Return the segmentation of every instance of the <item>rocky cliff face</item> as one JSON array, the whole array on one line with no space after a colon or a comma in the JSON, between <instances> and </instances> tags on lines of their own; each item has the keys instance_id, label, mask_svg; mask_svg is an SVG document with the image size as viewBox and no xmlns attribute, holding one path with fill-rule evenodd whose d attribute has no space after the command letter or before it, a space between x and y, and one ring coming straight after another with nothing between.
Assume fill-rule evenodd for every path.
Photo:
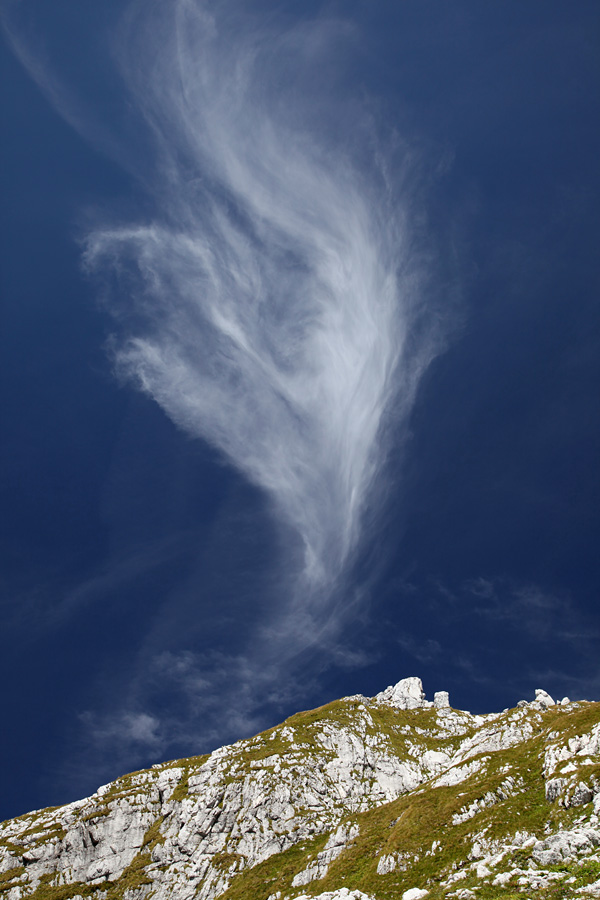
<instances>
[{"instance_id":1,"label":"rocky cliff face","mask_svg":"<svg viewBox=\"0 0 600 900\"><path fill-rule=\"evenodd\" d=\"M477 715L451 708L445 691L426 701L419 678L407 678L372 698L356 695L292 717L280 726L205 756L165 763L118 779L84 800L59 808L33 812L0 825L0 900L85 900L188 900L301 900L358 900L517 897L600 897L600 703L562 701L557 705L545 691L537 691L535 700L497 714Z\"/></svg>"}]
</instances>

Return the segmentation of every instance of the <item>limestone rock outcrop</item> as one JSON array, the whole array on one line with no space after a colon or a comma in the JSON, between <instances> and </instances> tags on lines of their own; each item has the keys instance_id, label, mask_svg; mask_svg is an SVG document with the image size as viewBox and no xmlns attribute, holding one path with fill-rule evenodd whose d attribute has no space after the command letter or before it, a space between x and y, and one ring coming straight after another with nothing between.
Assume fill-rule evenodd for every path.
<instances>
[{"instance_id":1,"label":"limestone rock outcrop","mask_svg":"<svg viewBox=\"0 0 600 900\"><path fill-rule=\"evenodd\" d=\"M430 708L433 704L426 700L421 679L416 677L408 677L389 687L375 696L375 702L387 704L403 710L409 709Z\"/></svg>"},{"instance_id":2,"label":"limestone rock outcrop","mask_svg":"<svg viewBox=\"0 0 600 900\"><path fill-rule=\"evenodd\" d=\"M323 900L377 900L381 897L470 899L486 884L486 897L503 896L508 888L542 898L559 884L562 897L600 897L600 703L555 703L547 693L537 689L535 699L503 712L478 715L450 708L447 692L439 691L428 702L420 678L406 678L369 699L359 694L295 716L279 726L205 756L164 763L104 785L90 797L57 809L36 811L0 825L0 900L219 900L300 900L309 896Z\"/></svg>"}]
</instances>

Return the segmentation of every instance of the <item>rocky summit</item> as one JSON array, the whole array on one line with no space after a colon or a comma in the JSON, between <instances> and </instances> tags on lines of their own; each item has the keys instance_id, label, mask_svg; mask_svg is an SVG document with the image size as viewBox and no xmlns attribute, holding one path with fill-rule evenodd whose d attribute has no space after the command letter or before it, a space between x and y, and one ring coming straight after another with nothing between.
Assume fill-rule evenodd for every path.
<instances>
[{"instance_id":1,"label":"rocky summit","mask_svg":"<svg viewBox=\"0 0 600 900\"><path fill-rule=\"evenodd\" d=\"M406 678L372 698L352 696L294 716L275 728L204 756L168 762L120 778L99 788L91 797L61 807L32 812L0 824L0 900L118 900L217 900L388 900L523 898L600 898L600 703L564 699L557 703L543 689L513 709L479 716L452 708L444 690L427 701L419 678Z\"/></svg>"}]
</instances>

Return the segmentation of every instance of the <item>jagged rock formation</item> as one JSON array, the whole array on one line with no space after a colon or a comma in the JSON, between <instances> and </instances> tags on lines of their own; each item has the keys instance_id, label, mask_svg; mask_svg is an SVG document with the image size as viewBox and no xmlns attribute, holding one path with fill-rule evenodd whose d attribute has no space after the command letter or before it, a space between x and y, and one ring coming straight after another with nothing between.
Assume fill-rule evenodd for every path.
<instances>
[{"instance_id":1,"label":"jagged rock formation","mask_svg":"<svg viewBox=\"0 0 600 900\"><path fill-rule=\"evenodd\" d=\"M60 808L33 812L0 825L0 900L85 900L188 900L308 900L365 900L511 897L600 897L600 703L563 701L558 704L541 689L532 702L521 701L515 709L481 716L450 708L447 692L440 691L428 702L419 678L406 678L372 698L356 695L292 717L280 726L205 756L165 763L118 779L85 799Z\"/></svg>"}]
</instances>

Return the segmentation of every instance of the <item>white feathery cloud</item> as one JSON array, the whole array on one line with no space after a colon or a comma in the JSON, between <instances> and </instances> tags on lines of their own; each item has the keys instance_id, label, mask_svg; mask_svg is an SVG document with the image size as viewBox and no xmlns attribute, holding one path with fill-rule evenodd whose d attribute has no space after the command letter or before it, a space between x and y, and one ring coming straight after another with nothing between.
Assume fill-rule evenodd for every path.
<instances>
[{"instance_id":1,"label":"white feathery cloud","mask_svg":"<svg viewBox=\"0 0 600 900\"><path fill-rule=\"evenodd\" d=\"M84 237L84 263L94 278L107 279L106 299L117 326L111 346L118 374L150 396L181 429L211 445L267 497L281 536L274 556L288 549L286 560L275 559L276 605L260 602L244 613L244 634L236 636L237 651L193 652L164 644L164 615L144 624L145 635L120 692L121 703L82 716L81 725L103 758L116 733L123 734L123 766L133 745L161 751L174 740L217 741L262 728L265 702L273 708L297 698L328 664L363 665L366 656L340 644L340 625L364 613L362 588L345 578L364 532L381 507L390 434L397 437L410 412L421 375L440 347L439 309L432 309L429 290L436 268L423 241L425 230L413 178L418 181L419 162L388 129L387 138L368 102L350 95L340 74L354 33L347 22L319 17L307 22L249 13L240 3L197 0L132 0L113 37L111 89L96 112L76 96L76 86L48 70L19 26L3 23L17 55L68 122L138 179L146 199L126 222L121 213L107 213ZM190 606L166 595L163 610L187 636ZM180 698L169 713L150 714L158 683ZM96 581L65 604L67 609L95 591ZM115 576L112 567L98 578L101 588ZM307 662L311 647L328 650Z\"/></svg>"},{"instance_id":2,"label":"white feathery cloud","mask_svg":"<svg viewBox=\"0 0 600 900\"><path fill-rule=\"evenodd\" d=\"M340 643L341 624L364 613L362 587L345 579L364 531L381 507L391 432L397 438L410 413L421 375L440 347L440 317L428 292L437 269L423 241L425 230L413 178L418 181L419 161L388 128L387 138L370 106L347 91L342 71L353 30L348 23L322 17L304 21L254 14L235 0L214 4L206 0L131 0L110 45L118 76L96 111L77 96L77 85L50 70L16 21L21 4L9 4L16 23L4 16L4 26L15 52L57 109L76 130L136 177L147 198L130 217L108 213L84 237L84 263L94 278L107 279L106 299L117 326L111 346L118 374L150 396L180 428L218 449L231 465L267 496L281 536L276 552L290 551L276 572L278 602L244 612L244 634L236 636L236 647L193 652L164 643L164 615L144 624L145 635L119 690L119 701L81 715L86 773L92 745L101 770L109 747L126 766L139 746L160 754L171 744L219 742L265 727L265 706L280 707L297 699L329 664L361 666L367 658ZM166 595L162 609L187 637L190 606ZM96 579L63 605L70 608L95 592ZM168 712L156 700L158 687L172 694ZM97 579L101 588L115 577L111 567Z\"/></svg>"},{"instance_id":3,"label":"white feathery cloud","mask_svg":"<svg viewBox=\"0 0 600 900\"><path fill-rule=\"evenodd\" d=\"M307 67L334 45L342 26L327 20L285 30L265 27L224 7L216 19L198 0L179 0L145 9L134 4L115 45L115 55L131 97L153 136L156 153L151 185L160 212L150 223L105 225L88 235L85 257L89 269L115 271L119 284L114 305L123 325L115 353L118 370L151 396L180 427L217 447L237 469L268 494L281 521L299 536L303 550L302 589L324 597L340 577L359 538L361 515L384 459L384 419L393 399L396 420L408 413L420 373L431 356L431 345L411 343L411 328L420 308L420 274L411 260L411 239L405 211L375 164L365 170L359 120L342 140L332 136L327 112L336 110L337 97L305 92Z\"/></svg>"}]
</instances>

